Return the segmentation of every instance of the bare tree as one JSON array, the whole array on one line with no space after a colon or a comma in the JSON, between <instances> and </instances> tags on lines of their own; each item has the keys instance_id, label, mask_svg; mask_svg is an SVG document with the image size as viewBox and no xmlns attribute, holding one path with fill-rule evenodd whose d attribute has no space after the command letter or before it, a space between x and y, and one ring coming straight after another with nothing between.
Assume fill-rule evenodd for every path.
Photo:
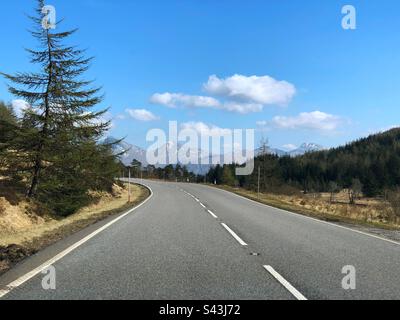
<instances>
[{"instance_id":1,"label":"bare tree","mask_svg":"<svg viewBox=\"0 0 400 320\"><path fill-rule=\"evenodd\" d=\"M395 189L397 190L392 190L387 192L387 199L394 213L397 217L400 217L400 188Z\"/></svg>"},{"instance_id":2,"label":"bare tree","mask_svg":"<svg viewBox=\"0 0 400 320\"><path fill-rule=\"evenodd\" d=\"M348 191L350 204L355 204L357 199L359 199L362 193L362 190L363 186L359 179L353 179L352 182L352 184Z\"/></svg>"},{"instance_id":3,"label":"bare tree","mask_svg":"<svg viewBox=\"0 0 400 320\"><path fill-rule=\"evenodd\" d=\"M339 187L337 183L333 181L332 180L329 184L330 198L330 203L333 204L331 203L335 202L335 196L338 191L339 191Z\"/></svg>"}]
</instances>

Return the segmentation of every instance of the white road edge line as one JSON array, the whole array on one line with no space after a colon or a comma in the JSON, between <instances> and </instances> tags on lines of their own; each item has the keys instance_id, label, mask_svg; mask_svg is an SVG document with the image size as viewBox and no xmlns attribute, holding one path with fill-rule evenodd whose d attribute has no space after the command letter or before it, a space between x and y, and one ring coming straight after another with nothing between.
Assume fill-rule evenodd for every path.
<instances>
[{"instance_id":1,"label":"white road edge line","mask_svg":"<svg viewBox=\"0 0 400 320\"><path fill-rule=\"evenodd\" d=\"M285 279L276 271L274 269L272 266L265 265L264 268L279 282L298 300L309 300L304 296L296 289Z\"/></svg>"},{"instance_id":2,"label":"white road edge line","mask_svg":"<svg viewBox=\"0 0 400 320\"><path fill-rule=\"evenodd\" d=\"M310 220L314 221L318 223L324 224L332 226L349 231L350 231L366 236L387 242L397 245L400 245L400 242L388 239L369 233L361 231L329 222L310 217L278 208L265 204L256 201L245 197L226 190L221 189L217 189L219 190L251 202L255 204L263 207L267 207L275 210L301 218Z\"/></svg>"},{"instance_id":3,"label":"white road edge line","mask_svg":"<svg viewBox=\"0 0 400 320\"><path fill-rule=\"evenodd\" d=\"M221 224L235 239L243 246L247 246L247 243L242 240L237 234L224 223L221 223Z\"/></svg>"},{"instance_id":4,"label":"white road edge line","mask_svg":"<svg viewBox=\"0 0 400 320\"><path fill-rule=\"evenodd\" d=\"M201 206L205 209L206 209L206 206L202 203L200 203Z\"/></svg>"},{"instance_id":5,"label":"white road edge line","mask_svg":"<svg viewBox=\"0 0 400 320\"><path fill-rule=\"evenodd\" d=\"M218 219L218 218L211 210L207 210L208 212L213 218Z\"/></svg>"},{"instance_id":6,"label":"white road edge line","mask_svg":"<svg viewBox=\"0 0 400 320\"><path fill-rule=\"evenodd\" d=\"M141 184L150 190L150 196L143 202L137 206L131 209L127 212L118 217L79 241L69 247L63 251L47 261L38 267L27 273L16 280L12 282L5 287L7 289L0 290L0 298L2 298L8 294L13 290L28 281L47 268L63 258L70 253L94 237L114 224L128 215L142 206L150 200L153 196L153 191L148 185Z\"/></svg>"}]
</instances>

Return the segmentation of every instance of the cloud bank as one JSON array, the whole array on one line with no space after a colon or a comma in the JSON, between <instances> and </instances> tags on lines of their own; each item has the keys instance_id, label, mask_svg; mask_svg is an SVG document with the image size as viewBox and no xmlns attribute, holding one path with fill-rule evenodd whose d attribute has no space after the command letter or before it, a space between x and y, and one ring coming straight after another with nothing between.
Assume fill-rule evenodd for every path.
<instances>
[{"instance_id":1,"label":"cloud bank","mask_svg":"<svg viewBox=\"0 0 400 320\"><path fill-rule=\"evenodd\" d=\"M210 76L208 82L204 86L204 90L209 94L231 99L235 101L240 101L253 104L268 105L280 105L284 106L289 104L293 98L296 92L295 86L286 81L279 81L269 76L251 76L249 77L237 74L233 76L223 79L219 78L215 75Z\"/></svg>"},{"instance_id":2,"label":"cloud bank","mask_svg":"<svg viewBox=\"0 0 400 320\"><path fill-rule=\"evenodd\" d=\"M308 112L310 113L305 112L298 114L300 115L290 117L282 116L277 116L272 119L272 121L258 121L257 124L260 127L270 129L280 129L297 130L301 129L306 130L315 130L319 131L332 132L338 129L345 122L344 119L338 116L326 113L319 111Z\"/></svg>"},{"instance_id":3,"label":"cloud bank","mask_svg":"<svg viewBox=\"0 0 400 320\"><path fill-rule=\"evenodd\" d=\"M210 108L243 114L261 112L265 106L270 105L286 106L291 102L296 93L296 87L287 81L279 81L269 76L247 76L235 74L236 75L223 79L214 75L210 76L207 82L203 85L203 89L209 96L191 95L180 93L154 93L150 99L151 103L173 108L181 107L192 108Z\"/></svg>"},{"instance_id":4,"label":"cloud bank","mask_svg":"<svg viewBox=\"0 0 400 320\"><path fill-rule=\"evenodd\" d=\"M151 112L145 109L126 109L126 111L130 117L136 120L146 122L158 120L159 118L156 116Z\"/></svg>"}]
</instances>

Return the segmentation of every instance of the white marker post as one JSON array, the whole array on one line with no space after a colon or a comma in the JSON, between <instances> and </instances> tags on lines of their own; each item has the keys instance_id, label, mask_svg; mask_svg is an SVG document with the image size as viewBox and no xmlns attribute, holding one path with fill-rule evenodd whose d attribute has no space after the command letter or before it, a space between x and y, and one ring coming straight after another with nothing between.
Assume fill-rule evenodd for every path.
<instances>
[{"instance_id":1,"label":"white marker post","mask_svg":"<svg viewBox=\"0 0 400 320\"><path fill-rule=\"evenodd\" d=\"M261 173L261 169L259 165L258 170L258 199L260 199L260 185Z\"/></svg>"},{"instance_id":2,"label":"white marker post","mask_svg":"<svg viewBox=\"0 0 400 320\"><path fill-rule=\"evenodd\" d=\"M128 176L129 174L128 183L128 203L132 202L131 201L131 169L132 168L128 167L128 173L129 171Z\"/></svg>"}]
</instances>

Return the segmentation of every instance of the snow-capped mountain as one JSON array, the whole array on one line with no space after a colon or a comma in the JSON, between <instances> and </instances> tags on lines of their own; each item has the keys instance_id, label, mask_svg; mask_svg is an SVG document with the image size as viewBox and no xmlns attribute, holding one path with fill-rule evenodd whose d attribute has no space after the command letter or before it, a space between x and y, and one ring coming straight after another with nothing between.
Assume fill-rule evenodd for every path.
<instances>
[{"instance_id":1,"label":"snow-capped mountain","mask_svg":"<svg viewBox=\"0 0 400 320\"><path fill-rule=\"evenodd\" d=\"M123 164L127 165L131 164L134 159L138 160L139 161L145 166L147 165L146 156L146 151L143 149L137 146L128 143L124 141L122 141L113 145L113 149L116 155L117 154L122 154L120 158ZM109 137L104 140L104 143L108 144L110 143L114 143L118 141L119 140L113 137Z\"/></svg>"},{"instance_id":2,"label":"snow-capped mountain","mask_svg":"<svg viewBox=\"0 0 400 320\"><path fill-rule=\"evenodd\" d=\"M191 154L198 157L198 164L190 164L186 166L188 170L196 174L206 174L213 165L218 164L231 164L227 162L228 157L215 154L211 155L212 154L207 155L203 150L199 149L200 150L190 150ZM128 143L124 141L114 144L113 149L116 154L121 154L120 159L125 165L129 165L135 159L141 162L145 166L149 165L146 159L146 150L134 145ZM271 154L275 154L280 157L287 156L295 157L311 152L323 150L323 147L314 143L304 143L296 149L289 151L285 151L280 149L267 147L267 153ZM176 149L172 142L169 142L159 149L167 153L167 159L171 159L171 153L175 153L183 145L179 143ZM114 143L119 140L113 137L109 137L104 140L104 143ZM240 151L235 151L234 160L241 159L245 152L244 152L239 156ZM255 150L255 156L260 156L263 152L260 148ZM164 168L165 164L157 166Z\"/></svg>"},{"instance_id":3,"label":"snow-capped mountain","mask_svg":"<svg viewBox=\"0 0 400 320\"><path fill-rule=\"evenodd\" d=\"M285 151L280 149L267 147L267 153L272 154L274 154L280 157L288 156L293 157L300 156L305 154L309 152L312 152L324 150L324 149L325 148L320 145L313 143L303 143L301 146L293 150L289 151ZM261 148L260 148L256 150L255 154L260 156L263 152Z\"/></svg>"},{"instance_id":4,"label":"snow-capped mountain","mask_svg":"<svg viewBox=\"0 0 400 320\"><path fill-rule=\"evenodd\" d=\"M148 164L146 157L146 150L134 145L128 143L123 141L116 143L119 140L113 137L107 137L102 143L114 143L113 148L115 154L121 154L120 158L123 164L128 165L135 159L141 162L143 166L147 166ZM204 165L199 163L208 163L203 161L206 157L205 153L201 150L196 151L191 149L192 155L197 155L199 164L191 164L187 165L187 170L196 174L206 174L212 166L205 164ZM161 152L167 152L167 159L171 159L171 154L176 152L176 149L174 147L173 142L169 142L158 150ZM156 167L165 167L165 164L161 164ZM178 151L181 146L182 145L178 145Z\"/></svg>"},{"instance_id":5,"label":"snow-capped mountain","mask_svg":"<svg viewBox=\"0 0 400 320\"><path fill-rule=\"evenodd\" d=\"M288 153L289 155L293 157L303 155L307 153L312 152L321 151L325 149L320 145L313 143L303 143L300 147L296 149L289 152Z\"/></svg>"}]
</instances>

